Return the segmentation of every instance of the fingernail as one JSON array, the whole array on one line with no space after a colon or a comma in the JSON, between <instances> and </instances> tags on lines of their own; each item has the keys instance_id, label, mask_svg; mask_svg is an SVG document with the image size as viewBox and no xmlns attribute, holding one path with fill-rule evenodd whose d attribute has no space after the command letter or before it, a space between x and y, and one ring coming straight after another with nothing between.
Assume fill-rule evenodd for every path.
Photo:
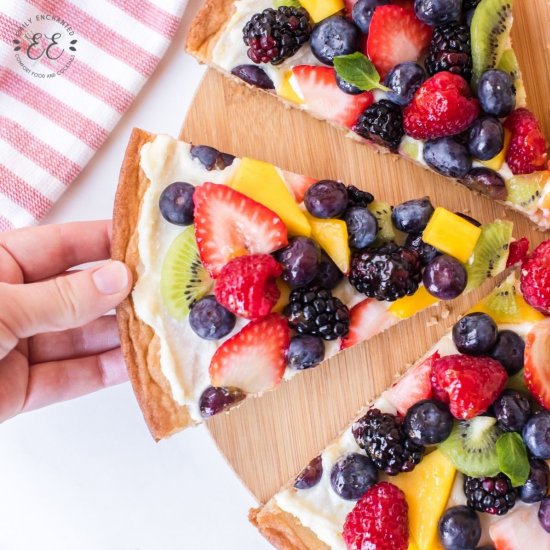
<instances>
[{"instance_id":1,"label":"fingernail","mask_svg":"<svg viewBox=\"0 0 550 550\"><path fill-rule=\"evenodd\" d=\"M124 263L117 261L111 261L100 268L93 273L92 276L94 283L99 292L106 295L110 295L115 294L125 289L128 283L128 273Z\"/></svg>"}]
</instances>

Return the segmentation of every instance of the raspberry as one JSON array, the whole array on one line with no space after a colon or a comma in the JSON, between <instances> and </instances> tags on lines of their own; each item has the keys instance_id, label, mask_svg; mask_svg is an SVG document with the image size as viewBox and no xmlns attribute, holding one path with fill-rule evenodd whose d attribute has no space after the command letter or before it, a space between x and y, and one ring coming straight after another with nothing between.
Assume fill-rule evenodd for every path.
<instances>
[{"instance_id":1,"label":"raspberry","mask_svg":"<svg viewBox=\"0 0 550 550\"><path fill-rule=\"evenodd\" d=\"M531 256L527 258L522 262L521 277L521 291L525 300L534 308L546 315L550 315L550 239L545 241L535 248Z\"/></svg>"},{"instance_id":2,"label":"raspberry","mask_svg":"<svg viewBox=\"0 0 550 550\"><path fill-rule=\"evenodd\" d=\"M214 292L217 301L236 315L252 320L268 315L281 295L275 280L282 272L282 267L272 256L265 254L254 254L235 258L223 267L216 281Z\"/></svg>"},{"instance_id":3,"label":"raspberry","mask_svg":"<svg viewBox=\"0 0 550 550\"><path fill-rule=\"evenodd\" d=\"M441 137L457 135L466 130L478 116L480 111L478 100L472 97L472 93L465 79L458 75L445 71L436 74L425 82L417 91L411 103L405 108L403 124L405 133L416 139L433 139Z\"/></svg>"},{"instance_id":4,"label":"raspberry","mask_svg":"<svg viewBox=\"0 0 550 550\"><path fill-rule=\"evenodd\" d=\"M451 412L455 418L465 420L470 419L486 411L502 391L507 379L507 374L503 366L497 361L488 357L475 357L463 355L449 355L439 359L433 364L432 377L435 381L437 386L448 395L448 400Z\"/></svg>"},{"instance_id":5,"label":"raspberry","mask_svg":"<svg viewBox=\"0 0 550 550\"><path fill-rule=\"evenodd\" d=\"M544 169L547 161L547 143L536 118L531 112L524 108L520 108L512 112L503 125L510 131L512 135L509 147L506 156L506 160L511 170L515 174L527 174Z\"/></svg>"},{"instance_id":6,"label":"raspberry","mask_svg":"<svg viewBox=\"0 0 550 550\"><path fill-rule=\"evenodd\" d=\"M346 517L343 529L343 537L348 550L361 550L365 549L378 550L407 550L409 537L408 528L408 506L403 492L397 487L388 482L380 482L369 488Z\"/></svg>"},{"instance_id":7,"label":"raspberry","mask_svg":"<svg viewBox=\"0 0 550 550\"><path fill-rule=\"evenodd\" d=\"M523 261L526 257L528 253L529 249L529 241L525 236L517 241L514 241L510 243L509 253L506 265L507 268L515 265Z\"/></svg>"}]
</instances>

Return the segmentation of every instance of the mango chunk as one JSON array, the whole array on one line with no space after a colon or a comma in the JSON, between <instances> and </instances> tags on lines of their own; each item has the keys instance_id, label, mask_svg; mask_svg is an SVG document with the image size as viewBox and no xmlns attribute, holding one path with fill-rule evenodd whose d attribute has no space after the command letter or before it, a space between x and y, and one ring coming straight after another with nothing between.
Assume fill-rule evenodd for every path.
<instances>
[{"instance_id":1,"label":"mango chunk","mask_svg":"<svg viewBox=\"0 0 550 550\"><path fill-rule=\"evenodd\" d=\"M420 286L416 292L412 295L401 298L392 303L388 311L401 319L405 319L410 317L416 313L438 302L438 299L429 293L424 286Z\"/></svg>"},{"instance_id":2,"label":"mango chunk","mask_svg":"<svg viewBox=\"0 0 550 550\"><path fill-rule=\"evenodd\" d=\"M432 216L422 235L423 241L433 246L440 251L453 257L464 263L469 259L481 234L481 229L459 216L441 207L437 207Z\"/></svg>"},{"instance_id":3,"label":"mango chunk","mask_svg":"<svg viewBox=\"0 0 550 550\"><path fill-rule=\"evenodd\" d=\"M292 85L290 80L293 74L291 70L290 70L285 73L282 79L281 84L277 90L277 94L282 97L294 103L300 104L304 103L303 99L297 94Z\"/></svg>"},{"instance_id":4,"label":"mango chunk","mask_svg":"<svg viewBox=\"0 0 550 550\"><path fill-rule=\"evenodd\" d=\"M511 139L511 132L505 128L504 133L504 145L501 151L491 159L485 161L479 160L480 163L486 167L495 171L500 170L505 160L506 153L510 143Z\"/></svg>"},{"instance_id":5,"label":"mango chunk","mask_svg":"<svg viewBox=\"0 0 550 550\"><path fill-rule=\"evenodd\" d=\"M312 20L316 23L344 9L344 0L300 0L300 4L307 10Z\"/></svg>"},{"instance_id":6,"label":"mango chunk","mask_svg":"<svg viewBox=\"0 0 550 550\"><path fill-rule=\"evenodd\" d=\"M350 259L351 255L348 243L348 233L346 224L343 220L333 219L322 219L316 218L307 213L306 215L311 227L311 236L326 252L344 274L348 274L350 267Z\"/></svg>"},{"instance_id":7,"label":"mango chunk","mask_svg":"<svg viewBox=\"0 0 550 550\"><path fill-rule=\"evenodd\" d=\"M445 509L454 481L456 471L449 459L442 454L438 449L423 458L422 462L416 466L412 472L399 474L390 480L404 492L409 508L409 528L410 538L415 542L417 550L438 550L443 548L439 542L437 530L439 519Z\"/></svg>"},{"instance_id":8,"label":"mango chunk","mask_svg":"<svg viewBox=\"0 0 550 550\"><path fill-rule=\"evenodd\" d=\"M287 227L289 234L309 237L311 233L311 228L304 214L300 209L294 198L276 169L272 164L243 157L230 183L231 187L270 209L280 217Z\"/></svg>"},{"instance_id":9,"label":"mango chunk","mask_svg":"<svg viewBox=\"0 0 550 550\"><path fill-rule=\"evenodd\" d=\"M289 303L290 287L281 279L277 279L276 284L280 292L279 298L277 302L273 307L272 312L282 313L285 306Z\"/></svg>"}]
</instances>

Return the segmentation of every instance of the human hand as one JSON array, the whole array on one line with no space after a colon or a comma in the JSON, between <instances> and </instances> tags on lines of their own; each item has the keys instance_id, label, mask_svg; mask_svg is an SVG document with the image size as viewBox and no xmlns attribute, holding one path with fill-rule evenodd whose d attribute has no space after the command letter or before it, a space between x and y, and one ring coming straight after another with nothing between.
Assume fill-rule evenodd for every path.
<instances>
[{"instance_id":1,"label":"human hand","mask_svg":"<svg viewBox=\"0 0 550 550\"><path fill-rule=\"evenodd\" d=\"M110 258L110 241L111 225L109 221L71 223L30 228L0 234L0 422L20 413L86 394L128 379L120 348L115 316L106 314L126 297L131 288L131 273L122 262L109 262L84 270L67 273L67 269L86 263Z\"/></svg>"}]
</instances>

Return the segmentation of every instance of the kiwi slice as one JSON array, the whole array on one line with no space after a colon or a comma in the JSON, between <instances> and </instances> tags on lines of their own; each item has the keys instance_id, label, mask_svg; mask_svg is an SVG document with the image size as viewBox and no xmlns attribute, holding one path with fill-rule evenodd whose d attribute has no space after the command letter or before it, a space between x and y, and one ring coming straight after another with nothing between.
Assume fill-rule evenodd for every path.
<instances>
[{"instance_id":1,"label":"kiwi slice","mask_svg":"<svg viewBox=\"0 0 550 550\"><path fill-rule=\"evenodd\" d=\"M472 289L477 287L487 279L501 272L505 269L509 253L509 246L512 235L513 223L500 220L489 224L485 224L481 227L482 231L471 256L469 262L466 266L468 277L468 289Z\"/></svg>"},{"instance_id":2,"label":"kiwi slice","mask_svg":"<svg viewBox=\"0 0 550 550\"><path fill-rule=\"evenodd\" d=\"M514 86L516 91L516 106L519 107L526 105L526 92L524 87L518 62L514 51L511 48L504 51L497 67L499 69L510 74L514 82Z\"/></svg>"},{"instance_id":3,"label":"kiwi slice","mask_svg":"<svg viewBox=\"0 0 550 550\"><path fill-rule=\"evenodd\" d=\"M379 228L376 240L373 246L375 246L395 240L396 234L391 218L392 208L389 204L382 201L376 201L376 200L369 204L367 208L375 217L377 219Z\"/></svg>"},{"instance_id":4,"label":"kiwi slice","mask_svg":"<svg viewBox=\"0 0 550 550\"><path fill-rule=\"evenodd\" d=\"M406 137L401 143L399 149L399 153L404 156L408 157L416 161L418 160L420 151L420 142L412 138Z\"/></svg>"},{"instance_id":5,"label":"kiwi slice","mask_svg":"<svg viewBox=\"0 0 550 550\"><path fill-rule=\"evenodd\" d=\"M496 418L487 416L477 416L470 420L456 421L450 436L439 446L439 450L449 458L457 470L468 476L474 477L495 476L500 472L496 450L496 442L501 432L497 425Z\"/></svg>"},{"instance_id":6,"label":"kiwi slice","mask_svg":"<svg viewBox=\"0 0 550 550\"><path fill-rule=\"evenodd\" d=\"M516 299L516 291L514 283L511 281L506 281L494 290L491 294L485 298L484 303L486 307L495 318L515 318L519 315L519 311Z\"/></svg>"},{"instance_id":7,"label":"kiwi slice","mask_svg":"<svg viewBox=\"0 0 550 550\"><path fill-rule=\"evenodd\" d=\"M547 176L548 172L534 172L536 173L525 175L521 175L510 178L505 183L507 191L507 201L524 209L529 212L535 210L541 195L541 187Z\"/></svg>"},{"instance_id":8,"label":"kiwi slice","mask_svg":"<svg viewBox=\"0 0 550 550\"><path fill-rule=\"evenodd\" d=\"M207 271L201 263L195 239L194 226L189 226L173 240L166 254L162 268L160 285L163 302L170 315L176 319L181 320L187 316L191 306L211 289L213 283Z\"/></svg>"},{"instance_id":9,"label":"kiwi slice","mask_svg":"<svg viewBox=\"0 0 550 550\"><path fill-rule=\"evenodd\" d=\"M472 84L476 89L478 80L486 70L498 67L504 52L507 48L509 43L509 36L512 25L512 0L481 0L476 9L471 24L471 36L473 71Z\"/></svg>"}]
</instances>

